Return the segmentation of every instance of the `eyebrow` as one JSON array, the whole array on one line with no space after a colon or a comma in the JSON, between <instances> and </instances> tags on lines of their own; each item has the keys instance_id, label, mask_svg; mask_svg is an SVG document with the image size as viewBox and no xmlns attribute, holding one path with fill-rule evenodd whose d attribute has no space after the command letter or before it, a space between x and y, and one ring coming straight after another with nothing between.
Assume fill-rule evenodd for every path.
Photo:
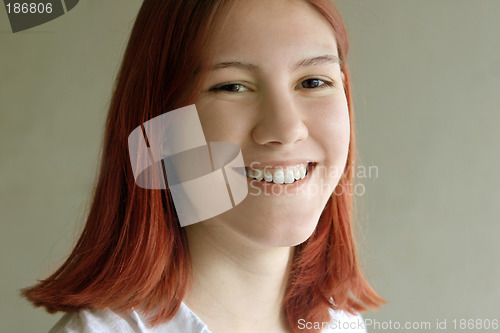
<instances>
[{"instance_id":1,"label":"eyebrow","mask_svg":"<svg viewBox=\"0 0 500 333\"><path fill-rule=\"evenodd\" d=\"M341 64L341 60L337 56L333 55L323 55L315 57L302 59L291 68L291 72L294 72L302 68L317 65L332 63L336 63ZM253 64L245 63L237 61L230 61L228 62L223 62L215 65L210 68L210 70L217 70L232 67L254 72L259 71L259 67Z\"/></svg>"}]
</instances>

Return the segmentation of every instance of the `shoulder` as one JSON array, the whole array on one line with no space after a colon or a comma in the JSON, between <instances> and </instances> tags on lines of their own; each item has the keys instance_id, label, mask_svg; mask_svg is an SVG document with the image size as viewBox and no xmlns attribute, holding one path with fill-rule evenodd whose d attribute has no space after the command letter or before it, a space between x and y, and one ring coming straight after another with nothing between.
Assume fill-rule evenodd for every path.
<instances>
[{"instance_id":1,"label":"shoulder","mask_svg":"<svg viewBox=\"0 0 500 333\"><path fill-rule=\"evenodd\" d=\"M342 310L336 310L330 309L330 315L331 319L329 325L320 332L323 333L335 333L339 332L354 333L366 333L366 326L362 316L358 313L354 315Z\"/></svg>"},{"instance_id":2,"label":"shoulder","mask_svg":"<svg viewBox=\"0 0 500 333\"><path fill-rule=\"evenodd\" d=\"M122 333L149 332L134 311L129 316L121 316L109 309L100 310L92 309L86 309L75 312L66 313L48 333L83 333L106 332L118 332Z\"/></svg>"},{"instance_id":3,"label":"shoulder","mask_svg":"<svg viewBox=\"0 0 500 333\"><path fill-rule=\"evenodd\" d=\"M133 311L127 315L121 315L109 309L100 310L92 309L86 309L75 312L65 314L50 331L49 333L95 333L99 332L128 333L157 333L161 332L178 333L210 333L206 325L182 302L181 305L174 317L169 321L150 328L144 323L148 322L142 318L150 317L138 311Z\"/></svg>"}]
</instances>

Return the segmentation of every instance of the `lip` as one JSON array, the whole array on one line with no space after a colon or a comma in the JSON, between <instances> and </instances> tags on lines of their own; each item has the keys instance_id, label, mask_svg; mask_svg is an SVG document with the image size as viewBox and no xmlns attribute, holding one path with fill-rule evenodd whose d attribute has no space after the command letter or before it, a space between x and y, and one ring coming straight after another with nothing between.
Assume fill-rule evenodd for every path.
<instances>
[{"instance_id":1,"label":"lip","mask_svg":"<svg viewBox=\"0 0 500 333\"><path fill-rule=\"evenodd\" d=\"M246 165L245 168L247 171L253 168L260 169L271 169L292 167L298 165L302 164L307 165L310 163L316 163L311 160L305 159L298 159L294 160L289 160L273 161L257 162L253 162L249 165Z\"/></svg>"},{"instance_id":2,"label":"lip","mask_svg":"<svg viewBox=\"0 0 500 333\"><path fill-rule=\"evenodd\" d=\"M271 195L275 196L282 195L290 195L297 194L303 187L307 185L310 180L313 176L315 170L318 163L314 162L308 162L308 172L304 179L297 180L292 183L288 183L278 184L271 182L267 182L263 180L259 181L255 179L247 177L247 181L251 189L260 189L264 195ZM301 164L301 162L295 162L287 165L290 166ZM276 166L284 166L283 164L279 164ZM249 195L253 195L251 191L249 191ZM301 161L305 164L307 162Z\"/></svg>"}]
</instances>

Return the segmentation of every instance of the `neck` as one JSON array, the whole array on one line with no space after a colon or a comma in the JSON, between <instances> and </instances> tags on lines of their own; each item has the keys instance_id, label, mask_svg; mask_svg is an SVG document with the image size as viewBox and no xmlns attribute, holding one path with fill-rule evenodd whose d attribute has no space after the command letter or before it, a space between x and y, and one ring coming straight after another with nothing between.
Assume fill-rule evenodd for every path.
<instances>
[{"instance_id":1,"label":"neck","mask_svg":"<svg viewBox=\"0 0 500 333\"><path fill-rule=\"evenodd\" d=\"M261 245L247 239L226 227L214 224L204 223L199 223L192 226L186 227L186 231L192 263L193 271L192 280L184 301L208 326L215 333L222 332L228 328L240 332L251 331L255 332L256 325L262 325L262 331L271 332L285 332L287 326L282 307L282 302L284 297L293 255L293 247L274 247Z\"/></svg>"}]
</instances>

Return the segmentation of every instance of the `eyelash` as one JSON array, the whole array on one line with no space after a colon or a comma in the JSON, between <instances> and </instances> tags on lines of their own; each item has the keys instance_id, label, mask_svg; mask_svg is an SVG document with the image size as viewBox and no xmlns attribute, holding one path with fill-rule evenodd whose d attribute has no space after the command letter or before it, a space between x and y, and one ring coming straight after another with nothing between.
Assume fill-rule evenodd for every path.
<instances>
[{"instance_id":1,"label":"eyelash","mask_svg":"<svg viewBox=\"0 0 500 333\"><path fill-rule=\"evenodd\" d=\"M333 87L334 83L330 81L322 79L316 78L309 78L301 82L301 86L304 82L309 81L321 81L321 83L319 86L312 88L307 88L303 87L304 89L309 90L313 90L322 89L328 87ZM234 91L223 89L224 87L239 86L247 88L242 84L238 83L225 83L227 84L220 85L209 89L210 92L214 92L216 93L221 92L234 93L238 93L241 91Z\"/></svg>"},{"instance_id":2,"label":"eyelash","mask_svg":"<svg viewBox=\"0 0 500 333\"><path fill-rule=\"evenodd\" d=\"M234 91L223 89L224 87L237 86L244 87L244 85L237 83L227 83L222 85L214 87L208 90L211 92L219 93L220 92L234 93L238 93L240 91Z\"/></svg>"},{"instance_id":3,"label":"eyelash","mask_svg":"<svg viewBox=\"0 0 500 333\"><path fill-rule=\"evenodd\" d=\"M330 81L318 78L309 78L305 80L300 83L302 84L307 81L321 81L322 83L322 84L315 88L303 88L306 89L311 90L318 89L322 89L326 87L333 87L334 85L334 83Z\"/></svg>"}]
</instances>

